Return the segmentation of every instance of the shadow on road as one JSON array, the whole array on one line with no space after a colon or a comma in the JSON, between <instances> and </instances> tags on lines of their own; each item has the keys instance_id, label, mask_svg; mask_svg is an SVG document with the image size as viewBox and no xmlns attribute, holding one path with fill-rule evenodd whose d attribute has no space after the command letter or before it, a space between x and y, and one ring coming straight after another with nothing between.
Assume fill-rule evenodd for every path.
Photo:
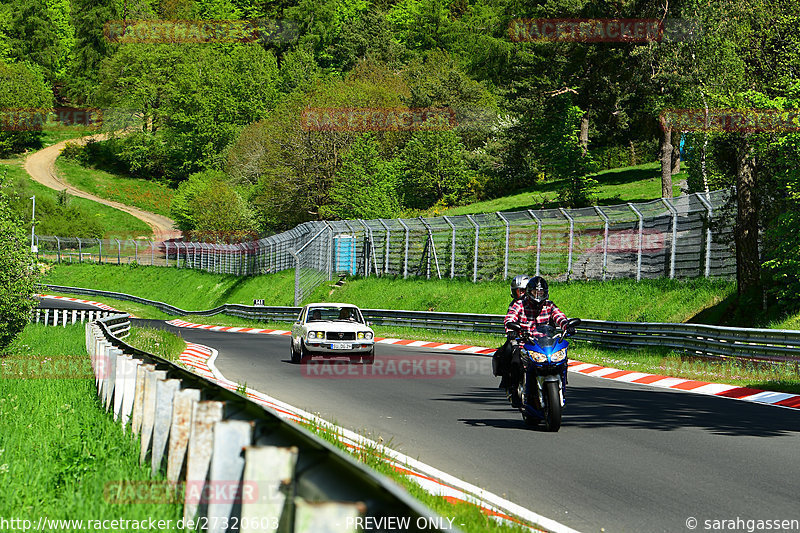
<instances>
[{"instance_id":1,"label":"shadow on road","mask_svg":"<svg viewBox=\"0 0 800 533\"><path fill-rule=\"evenodd\" d=\"M768 437L800 434L800 414L795 410L707 396L656 390L582 386L567 388L567 399L562 426L586 428L621 427L668 431L684 428L702 428L719 435ZM508 411L508 417L498 418L491 415L484 418L463 418L458 420L467 425L527 429L520 416L507 402L503 390L485 387L474 387L455 394L449 394L435 400L476 404L492 411Z\"/></svg>"}]
</instances>

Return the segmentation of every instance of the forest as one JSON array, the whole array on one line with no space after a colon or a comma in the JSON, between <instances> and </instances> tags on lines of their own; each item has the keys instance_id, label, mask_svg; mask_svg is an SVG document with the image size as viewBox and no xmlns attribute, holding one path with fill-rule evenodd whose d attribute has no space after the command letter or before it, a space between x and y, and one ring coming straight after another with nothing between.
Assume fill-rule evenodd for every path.
<instances>
[{"instance_id":1,"label":"forest","mask_svg":"<svg viewBox=\"0 0 800 533\"><path fill-rule=\"evenodd\" d=\"M547 182L560 182L559 206L592 206L596 171L660 160L663 196L672 196L671 178L686 161L688 193L735 187L739 292L760 306L761 290L784 307L797 308L800 289L800 128L796 110L800 109L800 4L792 0L661 0L617 1L555 0L520 2L515 0L305 0L270 2L251 0L5 0L0 7L0 111L60 107L102 110L104 116L127 116L124 126L110 128L110 138L69 152L79 162L135 178L160 181L178 190L170 211L180 229L267 235L308 220L433 215L448 207L503 196ZM7 115L0 133L0 157L38 148L42 132L14 127ZM719 123L719 110L737 110L743 121ZM747 122L753 112L781 120ZM416 114L406 120L396 117L410 109Z\"/></svg>"}]
</instances>

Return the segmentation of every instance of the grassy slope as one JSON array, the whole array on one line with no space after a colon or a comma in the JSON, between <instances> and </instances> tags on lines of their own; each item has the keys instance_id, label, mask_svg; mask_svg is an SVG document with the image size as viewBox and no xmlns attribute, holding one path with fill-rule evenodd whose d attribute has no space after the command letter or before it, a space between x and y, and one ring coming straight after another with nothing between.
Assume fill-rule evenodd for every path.
<instances>
[{"instance_id":1,"label":"grassy slope","mask_svg":"<svg viewBox=\"0 0 800 533\"><path fill-rule=\"evenodd\" d=\"M599 205L613 205L628 202L643 202L660 198L661 190L660 167L658 163L648 163L640 165L603 171L591 176L599 182L597 197ZM447 209L437 214L448 215L458 215L502 211L549 208L557 207L556 203L558 191L564 185L559 180L536 185L521 192L499 198ZM682 172L673 176L673 194L676 196L680 194L678 183L686 178L685 167Z\"/></svg>"},{"instance_id":2,"label":"grassy slope","mask_svg":"<svg viewBox=\"0 0 800 533\"><path fill-rule=\"evenodd\" d=\"M101 410L84 345L84 329L81 325L58 328L29 325L7 351L7 364L11 358L34 357L41 359L47 356L59 361L58 370L78 371L87 378L53 379L0 379L0 495L0 517L19 517L36 521L39 515L53 519L113 519L144 520L149 518L178 520L181 516L182 505L177 504L122 504L105 502L104 491L107 483L125 480L151 480L149 466L140 466L138 460L138 442L122 433L120 426L108 414ZM52 530L67 530L52 526Z\"/></svg>"},{"instance_id":3,"label":"grassy slope","mask_svg":"<svg viewBox=\"0 0 800 533\"><path fill-rule=\"evenodd\" d=\"M45 282L55 284L100 289L131 294L145 298L166 302L186 310L204 310L226 303L239 303L252 305L254 299L263 299L271 305L293 305L294 271L286 271L273 275L246 277L215 274L185 269L145 266L77 264L52 265L46 275Z\"/></svg>"},{"instance_id":4,"label":"grassy slope","mask_svg":"<svg viewBox=\"0 0 800 533\"><path fill-rule=\"evenodd\" d=\"M139 236L153 236L150 228L142 221L126 213L83 198L70 197L70 204L77 207L84 215L96 218L104 230L104 237L129 238ZM0 174L6 171L20 194L26 197L36 195L37 199L48 197L55 201L58 195L57 191L50 189L31 180L24 169L24 161L27 154L20 154L15 157L3 160L0 164ZM78 126L65 126L46 128L42 141L45 148L61 141L80 137L94 132L87 128Z\"/></svg>"},{"instance_id":5,"label":"grassy slope","mask_svg":"<svg viewBox=\"0 0 800 533\"><path fill-rule=\"evenodd\" d=\"M59 157L56 162L56 167L60 175L71 185L100 197L130 205L155 213L168 216L171 202L175 194L174 190L161 183L148 180L125 177L100 170L84 167L76 162Z\"/></svg>"}]
</instances>

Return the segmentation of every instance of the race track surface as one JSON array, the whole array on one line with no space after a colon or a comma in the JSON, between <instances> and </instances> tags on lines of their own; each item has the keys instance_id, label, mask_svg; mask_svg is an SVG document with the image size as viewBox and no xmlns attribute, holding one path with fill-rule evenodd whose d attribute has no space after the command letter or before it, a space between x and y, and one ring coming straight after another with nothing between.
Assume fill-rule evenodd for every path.
<instances>
[{"instance_id":1,"label":"race track surface","mask_svg":"<svg viewBox=\"0 0 800 533\"><path fill-rule=\"evenodd\" d=\"M226 377L343 426L389 444L393 448L580 531L689 531L685 521L694 516L703 530L705 520L799 519L798 490L800 475L800 414L794 410L616 382L570 373L566 408L561 430L556 434L526 427L518 413L510 407L491 373L490 358L394 345L377 345L375 371L342 360L341 366L316 363L304 366L289 363L289 337L216 332L169 327L160 321L134 321L175 331L188 341L209 345L220 351L215 365Z\"/></svg>"}]
</instances>

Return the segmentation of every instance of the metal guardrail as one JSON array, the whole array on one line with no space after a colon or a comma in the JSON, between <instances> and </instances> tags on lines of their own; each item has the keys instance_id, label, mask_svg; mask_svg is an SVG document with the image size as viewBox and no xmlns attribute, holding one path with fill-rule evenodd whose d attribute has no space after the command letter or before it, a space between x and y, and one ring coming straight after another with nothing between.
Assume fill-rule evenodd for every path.
<instances>
[{"instance_id":1,"label":"metal guardrail","mask_svg":"<svg viewBox=\"0 0 800 533\"><path fill-rule=\"evenodd\" d=\"M113 311L102 310L68 309L57 307L49 307L46 303L42 303L40 307L34 308L31 312L31 323L40 323L46 326L64 326L71 324L89 322L119 314ZM114 323L108 327L116 337L123 338L129 334L130 326L130 322Z\"/></svg>"},{"instance_id":2,"label":"metal guardrail","mask_svg":"<svg viewBox=\"0 0 800 533\"><path fill-rule=\"evenodd\" d=\"M735 358L758 361L781 362L800 362L800 331L792 330L758 329L679 323L644 323L603 321L584 319L575 338L611 348L642 347L658 347L679 350L691 355ZM362 309L365 318L375 325L420 328L448 331L473 332L504 335L502 315L374 309ZM125 294L99 290L50 285L42 285L52 290L127 300L154 306L167 313L179 316L208 316L220 313L253 320L284 322L293 322L299 313L300 307L256 306L229 303L207 311L186 311L162 302L157 302Z\"/></svg>"},{"instance_id":3,"label":"metal guardrail","mask_svg":"<svg viewBox=\"0 0 800 533\"><path fill-rule=\"evenodd\" d=\"M447 523L383 476L372 471L329 443L302 427L282 420L277 413L164 359L134 348L113 335L112 331L130 318L117 314L86 325L86 345L91 357L99 397L106 410L140 439L140 463L149 462L153 473L166 471L168 482L185 483L184 520L193 520L212 532L229 531L233 523L240 532L271 531L286 533L354 532L359 530L357 517L377 522L381 517L408 518L408 531L443 531L430 525ZM192 495L210 495L207 502L198 504ZM238 494L238 498L213 494Z\"/></svg>"}]
</instances>

